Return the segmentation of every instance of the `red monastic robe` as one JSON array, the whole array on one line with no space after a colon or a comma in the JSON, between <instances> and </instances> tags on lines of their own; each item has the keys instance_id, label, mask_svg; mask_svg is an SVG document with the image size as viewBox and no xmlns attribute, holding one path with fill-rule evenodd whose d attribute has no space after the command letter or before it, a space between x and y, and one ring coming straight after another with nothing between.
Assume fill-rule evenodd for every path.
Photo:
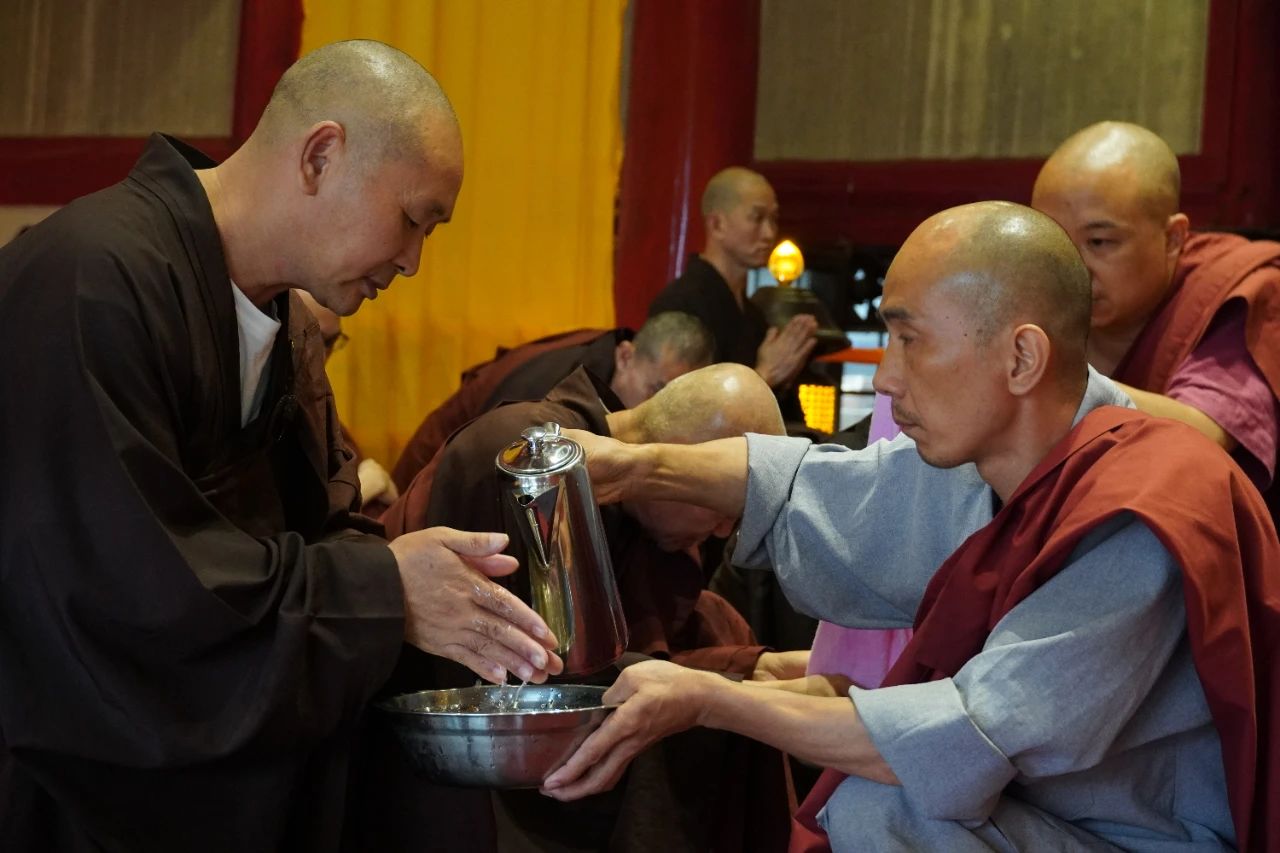
<instances>
[{"instance_id":1,"label":"red monastic robe","mask_svg":"<svg viewBox=\"0 0 1280 853\"><path fill-rule=\"evenodd\" d=\"M1182 568L1188 633L1196 668L1221 740L1231 809L1240 850L1275 849L1280 843L1280 810L1267 807L1280 801L1280 708L1280 545L1263 501L1243 473L1202 436L1185 425L1114 407L1103 407L1088 414L1036 467L990 524L973 534L937 571L926 590L915 623L916 634L889 675L885 685L915 683L952 676L980 650L998 620L1057 573L1082 538L1097 525L1125 510L1133 513L1149 527ZM827 850L827 841L815 818L844 775L828 770L797 813L791 845L792 852Z\"/></svg>"}]
</instances>

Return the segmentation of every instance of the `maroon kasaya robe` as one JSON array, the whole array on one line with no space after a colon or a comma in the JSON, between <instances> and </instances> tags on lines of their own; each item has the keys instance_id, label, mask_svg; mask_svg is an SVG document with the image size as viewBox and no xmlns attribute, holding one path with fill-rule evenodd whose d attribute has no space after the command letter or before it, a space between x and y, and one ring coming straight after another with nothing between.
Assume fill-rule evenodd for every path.
<instances>
[{"instance_id":1,"label":"maroon kasaya robe","mask_svg":"<svg viewBox=\"0 0 1280 853\"><path fill-rule=\"evenodd\" d=\"M1280 242L1251 241L1233 234L1198 233L1188 237L1176 267L1169 295L1141 332L1112 375L1115 379L1146 391L1163 392L1179 365L1193 352L1221 307L1231 299L1243 299L1247 306L1246 347L1274 392L1280 397Z\"/></svg>"},{"instance_id":2,"label":"maroon kasaya robe","mask_svg":"<svg viewBox=\"0 0 1280 853\"><path fill-rule=\"evenodd\" d=\"M1162 394L1179 366L1199 344L1215 315L1228 301L1239 299L1247 306L1245 346L1276 397L1280 400L1280 243L1269 241L1250 241L1237 235L1218 233L1195 233L1188 238L1178 260L1169 295L1141 332L1112 375L1114 379L1144 390ZM1280 517L1280 477L1276 478L1264 494L1274 520Z\"/></svg>"},{"instance_id":3,"label":"maroon kasaya robe","mask_svg":"<svg viewBox=\"0 0 1280 853\"><path fill-rule=\"evenodd\" d=\"M406 446L390 472L398 490L404 492L417 474L430 462L452 433L503 400L494 398L506 381L519 371L533 371L541 375L545 385L532 396L506 399L540 399L576 366L548 356L575 348L584 348L608 336L615 346L620 330L582 329L542 338L510 349L500 348L490 361L474 366L463 372L459 389L426 417ZM608 383L612 377L612 369L596 374ZM610 369L612 365L613 346L607 343ZM547 370L538 369L545 361Z\"/></svg>"},{"instance_id":4,"label":"maroon kasaya robe","mask_svg":"<svg viewBox=\"0 0 1280 853\"><path fill-rule=\"evenodd\" d=\"M915 620L915 635L886 679L887 686L951 677L979 652L998 621L1059 571L1083 536L1119 512L1130 511L1149 527L1181 567L1192 656L1221 740L1231 810L1240 850L1275 849L1280 843L1280 811L1272 807L1280 798L1280 673L1276 672L1280 641L1280 543L1260 496L1241 471L1191 427L1116 407L1102 407L1091 412L1040 462L990 524L973 534L937 571L927 588ZM827 850L827 841L815 818L844 776L828 769L796 815L791 851Z\"/></svg>"}]
</instances>

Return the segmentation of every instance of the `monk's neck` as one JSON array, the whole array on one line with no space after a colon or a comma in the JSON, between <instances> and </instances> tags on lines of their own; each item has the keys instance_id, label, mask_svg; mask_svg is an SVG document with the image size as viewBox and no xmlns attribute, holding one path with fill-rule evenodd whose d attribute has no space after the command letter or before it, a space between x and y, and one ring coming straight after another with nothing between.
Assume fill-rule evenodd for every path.
<instances>
[{"instance_id":1,"label":"monk's neck","mask_svg":"<svg viewBox=\"0 0 1280 853\"><path fill-rule=\"evenodd\" d=\"M1108 377L1112 376L1117 368L1141 333L1144 326L1140 324L1131 328L1119 329L1094 329L1090 331L1087 348L1089 364L1100 373Z\"/></svg>"},{"instance_id":2,"label":"monk's neck","mask_svg":"<svg viewBox=\"0 0 1280 853\"><path fill-rule=\"evenodd\" d=\"M715 268L726 282L740 308L744 304L748 270L733 260L728 254L713 244L709 244L699 256L705 261Z\"/></svg>"},{"instance_id":3,"label":"monk's neck","mask_svg":"<svg viewBox=\"0 0 1280 853\"><path fill-rule=\"evenodd\" d=\"M256 307L263 308L277 296L289 288L286 277L280 274L278 265L282 259L279 253L271 250L274 240L264 222L257 222L257 212L245 208L239 199L254 197L251 193L236 192L240 179L234 156L217 168L196 170L196 175L207 195L222 247L229 277Z\"/></svg>"},{"instance_id":4,"label":"monk's neck","mask_svg":"<svg viewBox=\"0 0 1280 853\"><path fill-rule=\"evenodd\" d=\"M1007 503L1021 484L1056 444L1066 436L1071 429L1081 401L1059 398L1051 401L1028 401L1003 433L995 438L984 455L975 461L980 476L996 493L1003 503Z\"/></svg>"}]
</instances>

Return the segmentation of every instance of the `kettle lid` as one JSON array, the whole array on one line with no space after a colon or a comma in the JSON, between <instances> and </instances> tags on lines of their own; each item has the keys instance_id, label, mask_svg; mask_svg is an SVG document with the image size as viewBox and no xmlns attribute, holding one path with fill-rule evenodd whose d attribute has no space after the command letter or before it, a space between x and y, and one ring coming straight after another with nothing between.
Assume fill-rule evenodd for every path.
<instances>
[{"instance_id":1,"label":"kettle lid","mask_svg":"<svg viewBox=\"0 0 1280 853\"><path fill-rule=\"evenodd\" d=\"M525 429L521 434L521 438L511 444L500 453L496 461L499 469L517 476L544 474L568 468L578 461L581 456L581 448L577 443L560 434L560 424L550 422Z\"/></svg>"}]
</instances>

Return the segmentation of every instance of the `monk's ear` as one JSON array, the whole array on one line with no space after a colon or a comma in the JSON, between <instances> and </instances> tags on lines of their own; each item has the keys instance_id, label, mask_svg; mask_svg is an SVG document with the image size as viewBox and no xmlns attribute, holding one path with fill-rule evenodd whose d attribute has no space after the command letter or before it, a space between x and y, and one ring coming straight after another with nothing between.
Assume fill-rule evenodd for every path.
<instances>
[{"instance_id":1,"label":"monk's ear","mask_svg":"<svg viewBox=\"0 0 1280 853\"><path fill-rule=\"evenodd\" d=\"M1040 384L1047 372L1051 353L1051 345L1048 336L1039 326L1032 324L1022 324L1013 331L1013 355L1011 367L1007 378L1009 391L1015 396L1022 396L1028 394Z\"/></svg>"},{"instance_id":2,"label":"monk's ear","mask_svg":"<svg viewBox=\"0 0 1280 853\"><path fill-rule=\"evenodd\" d=\"M706 216L704 221L706 234L709 236L713 234L718 233L723 229L724 221L724 213L718 210L714 210Z\"/></svg>"},{"instance_id":3,"label":"monk's ear","mask_svg":"<svg viewBox=\"0 0 1280 853\"><path fill-rule=\"evenodd\" d=\"M1165 226L1166 248L1166 254L1171 263L1176 263L1189 233L1189 219L1186 214L1179 212L1167 218Z\"/></svg>"},{"instance_id":4,"label":"monk's ear","mask_svg":"<svg viewBox=\"0 0 1280 853\"><path fill-rule=\"evenodd\" d=\"M311 128L304 141L300 161L300 177L304 191L309 195L315 195L319 190L321 184L329 175L333 166L345 153L345 131L341 124L333 121L324 121L318 123Z\"/></svg>"},{"instance_id":5,"label":"monk's ear","mask_svg":"<svg viewBox=\"0 0 1280 853\"><path fill-rule=\"evenodd\" d=\"M615 348L615 374L625 372L631 365L635 356L635 351L634 344L630 341L622 341Z\"/></svg>"}]
</instances>

